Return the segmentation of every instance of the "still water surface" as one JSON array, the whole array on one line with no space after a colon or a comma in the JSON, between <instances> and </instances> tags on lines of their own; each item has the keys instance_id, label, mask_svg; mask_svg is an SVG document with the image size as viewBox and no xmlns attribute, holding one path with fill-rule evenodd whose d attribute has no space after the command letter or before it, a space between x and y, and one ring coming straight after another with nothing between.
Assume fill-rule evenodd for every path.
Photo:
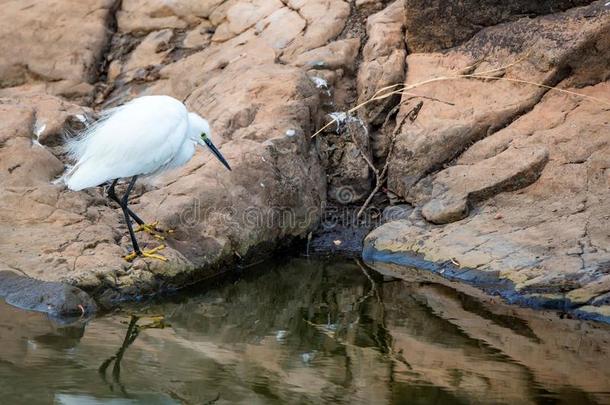
<instances>
[{"instance_id":1,"label":"still water surface","mask_svg":"<svg viewBox=\"0 0 610 405\"><path fill-rule=\"evenodd\" d=\"M294 259L277 264L260 266L243 277L160 301L140 304L90 321L87 325L63 327L50 322L43 314L25 312L0 303L0 404L290 404L329 403L374 404L563 403L568 404L610 403L610 327L560 319L556 315L485 304L440 283L414 279L407 282L382 276L353 262Z\"/></svg>"}]
</instances>

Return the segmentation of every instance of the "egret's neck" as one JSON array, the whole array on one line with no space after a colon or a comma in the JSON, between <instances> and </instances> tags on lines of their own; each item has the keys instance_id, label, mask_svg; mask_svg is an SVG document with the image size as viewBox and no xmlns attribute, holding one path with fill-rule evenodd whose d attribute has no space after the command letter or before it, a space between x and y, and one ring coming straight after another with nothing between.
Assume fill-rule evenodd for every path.
<instances>
[{"instance_id":1,"label":"egret's neck","mask_svg":"<svg viewBox=\"0 0 610 405\"><path fill-rule=\"evenodd\" d=\"M207 121L197 114L192 112L188 114L188 135L191 139L196 140L200 139L201 135L204 133L209 136L211 131L210 132L210 127Z\"/></svg>"}]
</instances>

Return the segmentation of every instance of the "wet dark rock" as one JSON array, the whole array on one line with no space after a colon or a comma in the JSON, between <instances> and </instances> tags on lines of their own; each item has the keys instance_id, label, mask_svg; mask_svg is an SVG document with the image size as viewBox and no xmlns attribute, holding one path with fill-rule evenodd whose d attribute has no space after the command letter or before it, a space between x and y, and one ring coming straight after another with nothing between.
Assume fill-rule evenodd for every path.
<instances>
[{"instance_id":1,"label":"wet dark rock","mask_svg":"<svg viewBox=\"0 0 610 405\"><path fill-rule=\"evenodd\" d=\"M367 160L371 163L372 159L370 144L370 138L367 126L361 119L342 113L334 113L329 116L336 122L333 126L317 139L317 143L322 165L326 168L328 181L327 198L331 202L346 206L364 201L371 191L373 176Z\"/></svg>"},{"instance_id":2,"label":"wet dark rock","mask_svg":"<svg viewBox=\"0 0 610 405\"><path fill-rule=\"evenodd\" d=\"M91 315L96 312L97 307L92 298L86 293L80 289L63 283L42 281L27 277L8 271L0 271L0 298L2 298L9 304L23 309L47 313L54 317L66 317L86 315Z\"/></svg>"},{"instance_id":3,"label":"wet dark rock","mask_svg":"<svg viewBox=\"0 0 610 405\"><path fill-rule=\"evenodd\" d=\"M315 233L308 247L308 253L316 255L338 255L348 257L359 257L362 251L364 239L371 229L370 227L347 226L339 226L328 229L322 228Z\"/></svg>"}]
</instances>

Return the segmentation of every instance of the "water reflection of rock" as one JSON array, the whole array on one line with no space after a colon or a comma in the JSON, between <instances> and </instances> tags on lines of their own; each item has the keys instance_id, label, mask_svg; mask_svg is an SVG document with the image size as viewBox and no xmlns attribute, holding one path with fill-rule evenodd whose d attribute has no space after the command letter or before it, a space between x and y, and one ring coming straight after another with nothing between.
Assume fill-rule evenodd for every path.
<instances>
[{"instance_id":1,"label":"water reflection of rock","mask_svg":"<svg viewBox=\"0 0 610 405\"><path fill-rule=\"evenodd\" d=\"M485 402L532 403L544 396L560 398L563 403L609 402L610 398L610 368L608 370L610 330L607 326L560 319L557 314L505 306L496 301L491 305L486 305L469 296L443 284L409 282L411 283L384 287L384 300L387 310L387 320L394 342L394 349L400 351L416 373L435 385L453 392L471 402ZM411 313L405 313L405 302L410 299L418 302L426 314L418 318Z\"/></svg>"},{"instance_id":2,"label":"water reflection of rock","mask_svg":"<svg viewBox=\"0 0 610 405\"><path fill-rule=\"evenodd\" d=\"M610 384L608 343L609 327L558 319L555 315L482 302L428 278L413 277L407 281L386 281L371 272L377 287L373 291L370 280L355 264L294 261L253 274L197 296L177 298L174 302L149 306L144 312L150 314L164 313L171 328L144 330L123 353L120 380L124 393L102 382L96 370L123 344L129 318L110 316L92 321L79 343L65 349L46 337L33 352L24 336L37 337L52 334L37 321L32 326L1 319L0 338L10 343L0 347L1 390L27 381L43 399L65 394L66 380L79 387L70 394L86 393L98 397L151 395L187 404L214 403L309 403L332 402L361 404L394 403L537 403L549 398L564 403L609 402ZM9 393L24 391L13 388Z\"/></svg>"},{"instance_id":3,"label":"water reflection of rock","mask_svg":"<svg viewBox=\"0 0 610 405\"><path fill-rule=\"evenodd\" d=\"M381 301L371 294L369 280L353 265L329 265L313 269L301 261L288 268L269 272L208 293L204 298L190 300L167 307L175 333L174 339L185 351L184 357L199 354L207 365L190 372L188 381L171 388L189 397L192 388L202 384L220 393L221 401L239 402L256 395L263 403L275 398L280 402L316 401L322 398L329 401L367 403L461 401L473 403L533 403L546 396L582 401L601 399L584 392L610 392L610 372L605 365L610 357L606 348L608 328L557 319L550 323L543 313L532 313L532 317L522 319L503 306L492 310L474 299L442 285L412 282L377 283Z\"/></svg>"},{"instance_id":4,"label":"water reflection of rock","mask_svg":"<svg viewBox=\"0 0 610 405\"><path fill-rule=\"evenodd\" d=\"M34 385L38 384L43 385L45 378L52 378L56 369L65 363L56 359L47 361L41 359L51 359L55 356L50 353L60 350L68 353L77 346L84 333L84 325L76 324L68 326L55 323L48 318L47 314L25 311L12 306L0 301L0 391L2 395L0 403L4 403L3 398L11 398L12 392L26 403L53 403L51 392L39 392L41 395L30 392L21 385L20 381L29 381ZM35 375L31 373L32 367L37 367L40 372ZM70 362L68 355L64 362Z\"/></svg>"}]
</instances>

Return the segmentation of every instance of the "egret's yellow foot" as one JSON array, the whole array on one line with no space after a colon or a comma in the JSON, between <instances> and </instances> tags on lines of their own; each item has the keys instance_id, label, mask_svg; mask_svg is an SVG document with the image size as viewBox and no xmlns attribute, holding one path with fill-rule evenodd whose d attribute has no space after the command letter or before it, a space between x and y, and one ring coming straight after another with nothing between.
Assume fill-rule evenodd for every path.
<instances>
[{"instance_id":1,"label":"egret's yellow foot","mask_svg":"<svg viewBox=\"0 0 610 405\"><path fill-rule=\"evenodd\" d=\"M156 253L166 247L163 245L158 246L158 247L148 250L145 249L141 250L141 255L142 257L146 257L163 261L169 260L165 257L159 254ZM133 252L123 257L125 260L130 262L134 260L138 256L136 252Z\"/></svg>"},{"instance_id":2,"label":"egret's yellow foot","mask_svg":"<svg viewBox=\"0 0 610 405\"><path fill-rule=\"evenodd\" d=\"M158 240L165 240L165 237L160 234L163 231L157 228L158 222L159 221L155 221L155 222L148 224L144 224L138 225L136 229L133 231L138 232L145 232L149 234Z\"/></svg>"},{"instance_id":3,"label":"egret's yellow foot","mask_svg":"<svg viewBox=\"0 0 610 405\"><path fill-rule=\"evenodd\" d=\"M163 230L158 227L159 221L154 222L149 224L141 224L133 231L138 232L145 232L151 235L155 238L159 240L166 240L162 233L170 234L174 232L173 230Z\"/></svg>"},{"instance_id":4,"label":"egret's yellow foot","mask_svg":"<svg viewBox=\"0 0 610 405\"><path fill-rule=\"evenodd\" d=\"M165 322L165 317L162 315L158 315L160 316L156 316L146 317L146 319L151 319L151 323L142 325L141 328L145 329L149 328L162 329L170 325Z\"/></svg>"},{"instance_id":5,"label":"egret's yellow foot","mask_svg":"<svg viewBox=\"0 0 610 405\"><path fill-rule=\"evenodd\" d=\"M142 224L137 226L134 231L137 233L138 232L145 232L154 235L160 232L162 232L158 227L159 221L156 221L149 224Z\"/></svg>"}]
</instances>

